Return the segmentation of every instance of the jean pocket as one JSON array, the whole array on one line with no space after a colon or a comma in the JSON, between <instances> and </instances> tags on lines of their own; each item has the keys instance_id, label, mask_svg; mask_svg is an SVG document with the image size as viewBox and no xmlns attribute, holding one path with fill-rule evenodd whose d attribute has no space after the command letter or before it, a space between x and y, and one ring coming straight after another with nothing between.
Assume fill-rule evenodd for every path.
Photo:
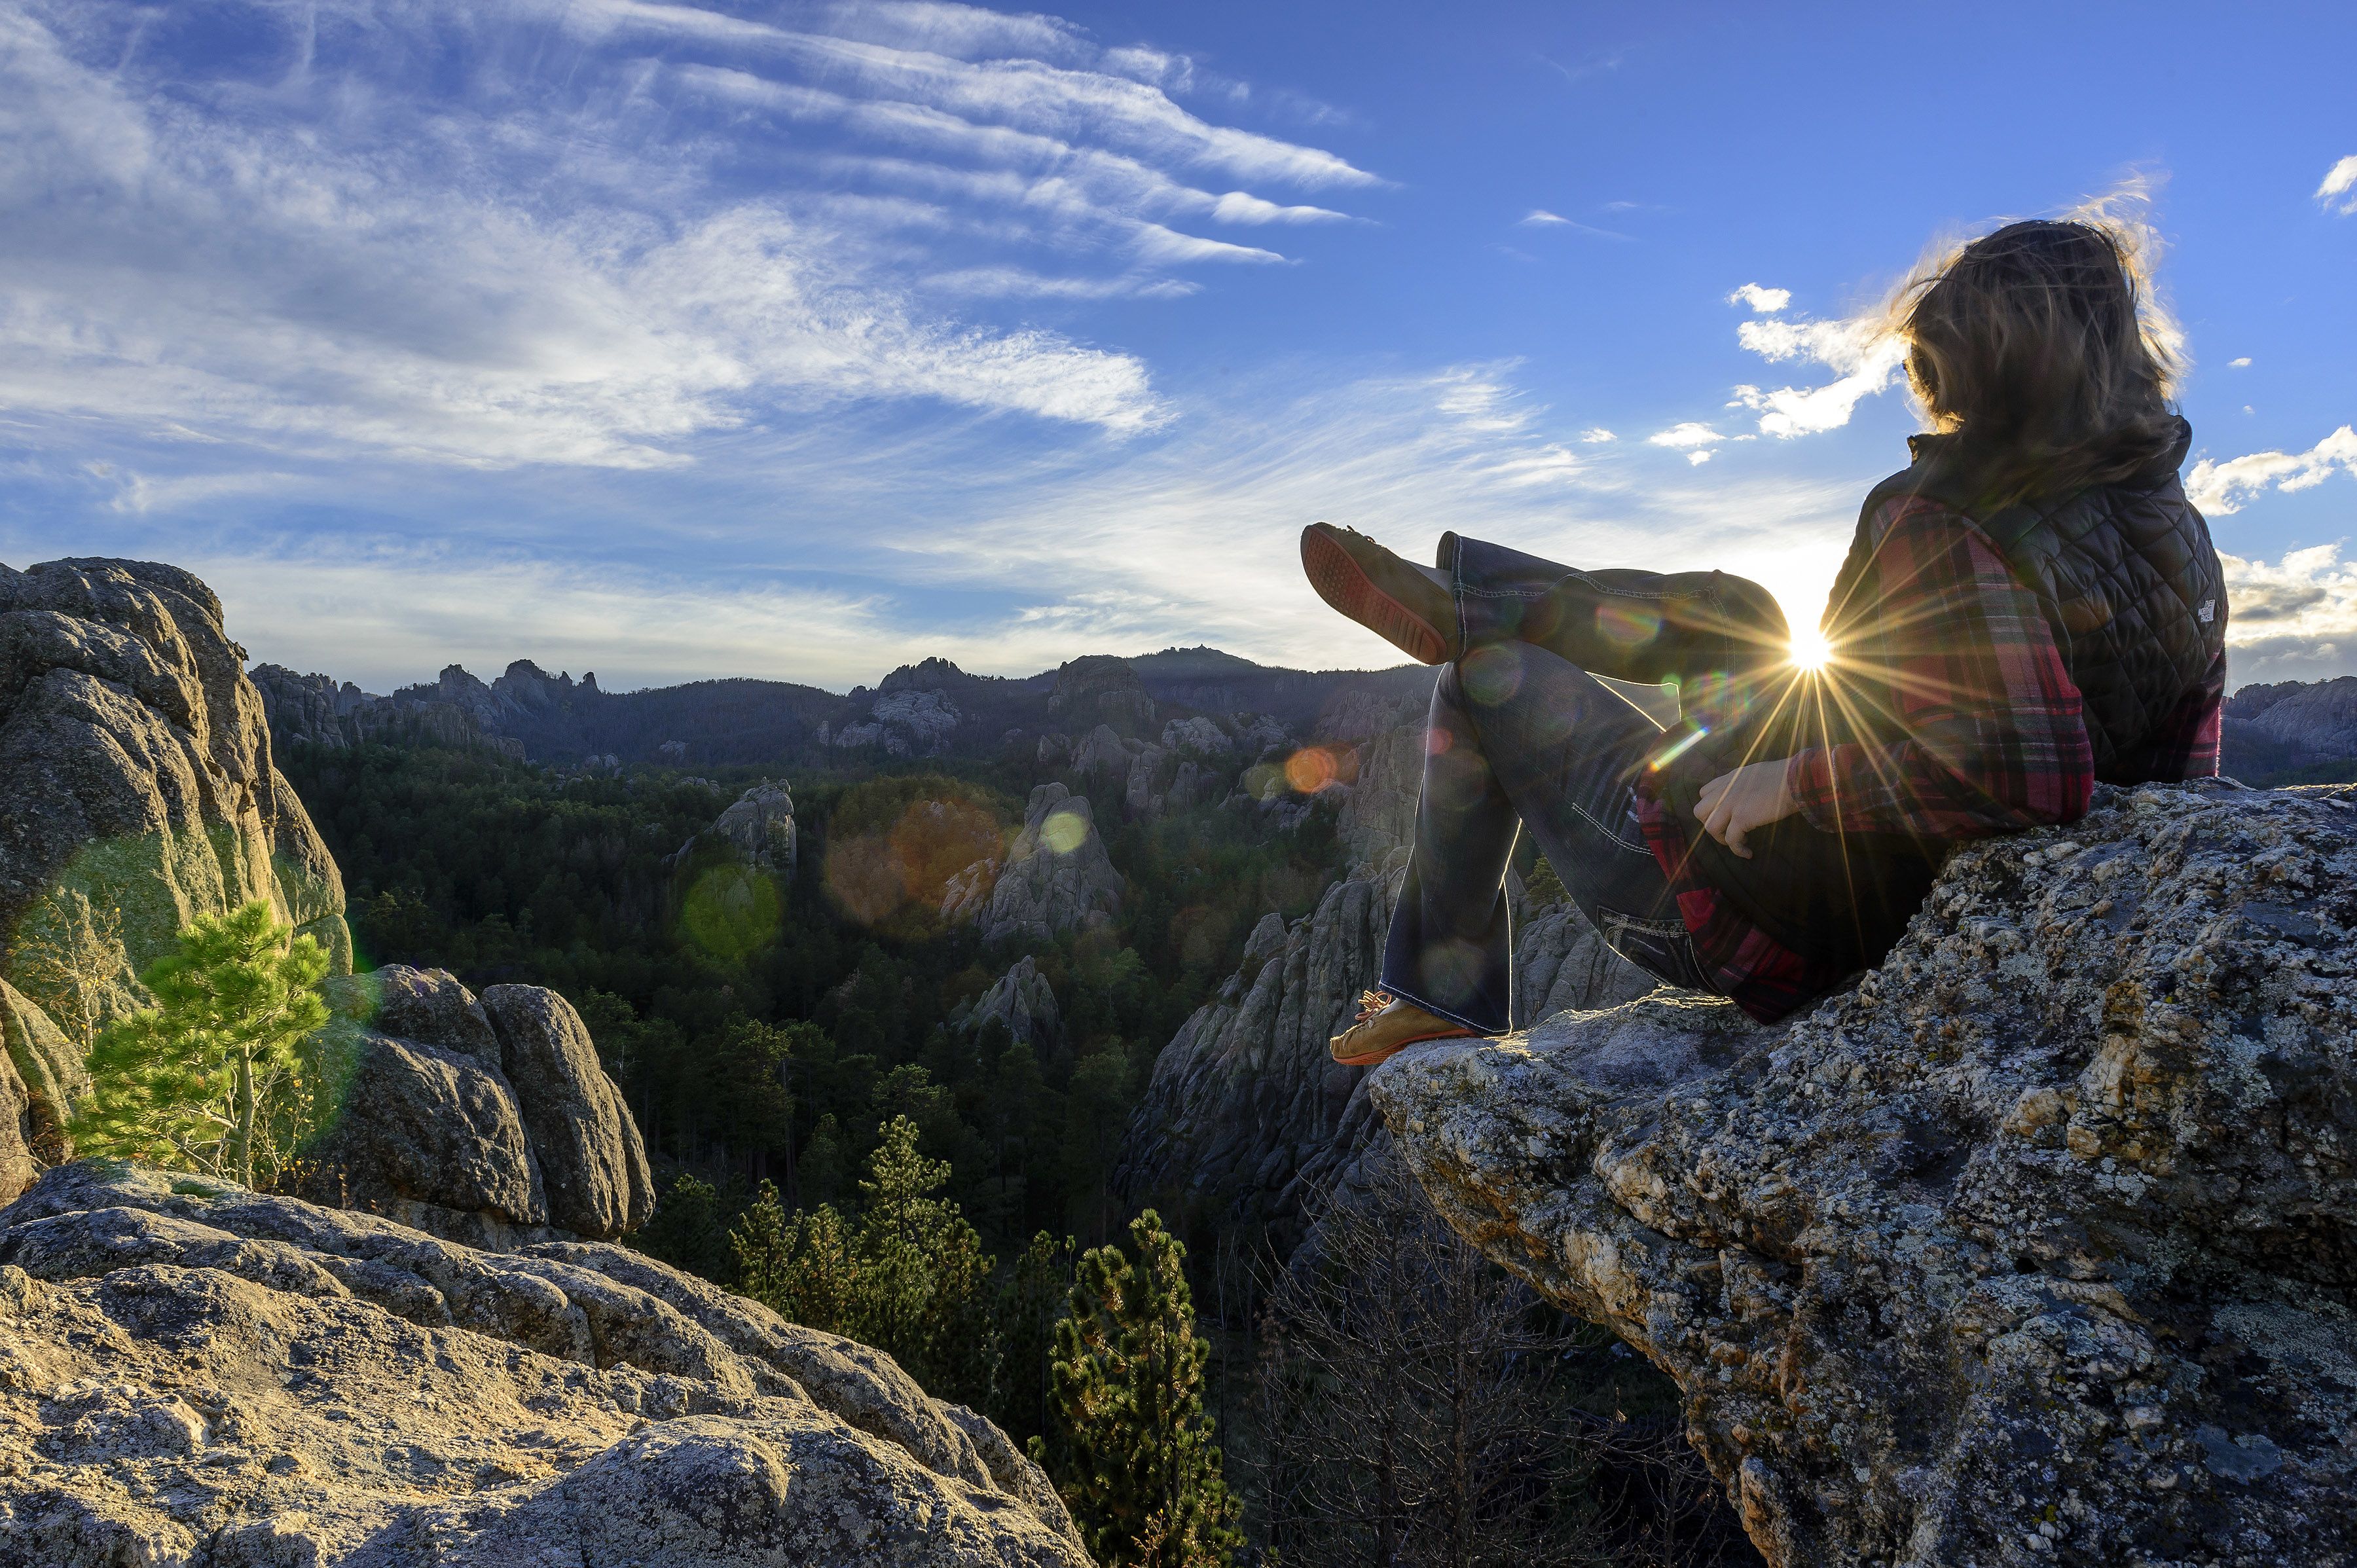
<instances>
[{"instance_id":1,"label":"jean pocket","mask_svg":"<svg viewBox=\"0 0 2357 1568\"><path fill-rule=\"evenodd\" d=\"M1607 945L1628 961L1671 985L1698 991L1711 990L1690 934L1682 921L1644 919L1600 907L1597 911L1598 929Z\"/></svg>"}]
</instances>

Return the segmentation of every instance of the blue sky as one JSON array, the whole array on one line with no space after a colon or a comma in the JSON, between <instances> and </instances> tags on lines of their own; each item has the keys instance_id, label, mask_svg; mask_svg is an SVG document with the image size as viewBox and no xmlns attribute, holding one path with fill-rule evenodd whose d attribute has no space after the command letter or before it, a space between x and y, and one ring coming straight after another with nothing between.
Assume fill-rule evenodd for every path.
<instances>
[{"instance_id":1,"label":"blue sky","mask_svg":"<svg viewBox=\"0 0 2357 1568\"><path fill-rule=\"evenodd\" d=\"M173 560L208 577L252 654L387 688L457 660L486 674L523 655L621 687L732 673L848 686L931 652L985 672L1027 673L1076 654L1208 641L1258 659L1324 666L1392 662L1387 647L1321 609L1294 562L1303 521L1346 521L1418 554L1449 527L1587 564L1717 565L1759 576L1813 620L1865 487L1901 462L1912 412L1855 326L1936 239L2139 188L2168 248L2160 278L2186 333L2197 484L2235 579L2238 681L2357 671L2357 117L2347 81L2357 14L2338 6L1745 6L1206 3L1004 12L946 5L550 0L152 5L0 0L0 561L110 553Z\"/></svg>"}]
</instances>

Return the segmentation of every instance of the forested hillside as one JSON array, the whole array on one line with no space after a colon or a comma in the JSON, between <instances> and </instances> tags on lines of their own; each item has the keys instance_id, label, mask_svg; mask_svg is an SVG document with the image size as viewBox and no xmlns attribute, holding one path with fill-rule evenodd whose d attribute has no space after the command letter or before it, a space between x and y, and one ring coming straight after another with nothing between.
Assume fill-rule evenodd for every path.
<instances>
[{"instance_id":1,"label":"forested hillside","mask_svg":"<svg viewBox=\"0 0 2357 1568\"><path fill-rule=\"evenodd\" d=\"M709 1181L732 1209L770 1178L791 1204L840 1198L891 1114L909 1113L955 1173L952 1192L995 1247L1018 1246L1040 1227L1096 1240L1119 1225L1105 1187L1118 1137L1156 1051L1239 961L1246 935L1264 913L1305 914L1333 875L1332 811L1286 818L1211 803L1148 822L1125 822L1111 790L1096 811L1125 878L1122 913L1109 928L989 947L975 926L944 920L939 910L947 880L1022 822L1019 771L975 766L963 777L925 769L796 788L800 874L752 873L722 844L694 843L750 778L722 782L650 772L618 778L557 774L480 750L411 749L371 744L350 749L296 746L285 764L347 876L361 961L447 967L475 987L527 976L565 993L581 1008L660 1165ZM962 1015L1024 956L1056 997L1057 1025L1019 1041L1003 1019L969 1026ZM881 857L893 886L880 901L853 867Z\"/></svg>"}]
</instances>

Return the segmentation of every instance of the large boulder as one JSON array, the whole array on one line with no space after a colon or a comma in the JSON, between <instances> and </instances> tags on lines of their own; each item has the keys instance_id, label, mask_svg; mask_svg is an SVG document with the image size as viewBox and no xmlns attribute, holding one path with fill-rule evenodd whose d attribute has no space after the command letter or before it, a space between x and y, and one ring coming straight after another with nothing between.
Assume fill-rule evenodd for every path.
<instances>
[{"instance_id":1,"label":"large boulder","mask_svg":"<svg viewBox=\"0 0 2357 1568\"><path fill-rule=\"evenodd\" d=\"M301 1162L296 1190L314 1201L365 1210L466 1244L507 1249L534 1241L619 1236L643 1223L652 1210L651 1183L636 1124L601 1065L579 1016L561 996L533 986L493 986L480 1000L447 972L392 966L329 983L337 1020L334 1047L349 1072L336 1120Z\"/></svg>"},{"instance_id":2,"label":"large boulder","mask_svg":"<svg viewBox=\"0 0 2357 1568\"><path fill-rule=\"evenodd\" d=\"M865 1346L786 1323L764 1309L618 1246L555 1243L511 1256L474 1251L374 1218L143 1170L70 1165L52 1171L0 1217L0 1561L48 1564L179 1563L255 1568L294 1563L491 1568L560 1561L584 1568L734 1568L734 1564L869 1563L920 1568L1083 1568L1089 1561L1046 1478L987 1421L931 1399L889 1359Z\"/></svg>"},{"instance_id":3,"label":"large boulder","mask_svg":"<svg viewBox=\"0 0 2357 1568\"><path fill-rule=\"evenodd\" d=\"M1060 782L1036 787L1028 800L1025 824L1000 864L979 862L952 876L944 892L943 918L979 923L985 944L1006 941L1045 942L1066 931L1103 929L1119 914L1123 881L1108 857L1087 797L1074 795Z\"/></svg>"},{"instance_id":4,"label":"large boulder","mask_svg":"<svg viewBox=\"0 0 2357 1568\"><path fill-rule=\"evenodd\" d=\"M100 1026L149 1001L136 976L168 950L189 919L258 899L324 946L337 970L350 968L341 880L307 814L275 767L260 697L243 671L243 650L225 635L220 601L191 574L155 563L76 559L0 572L0 800L7 802L0 845L0 961L12 1055L43 1125L61 1127L71 1107L52 1098L70 1090L59 1075L28 1071L18 1047L53 1027L79 1058Z\"/></svg>"},{"instance_id":5,"label":"large boulder","mask_svg":"<svg viewBox=\"0 0 2357 1568\"><path fill-rule=\"evenodd\" d=\"M651 1215L655 1192L639 1131L619 1091L604 1070L585 1025L565 998L544 988L506 983L487 988L480 1002L498 1036L507 1079L512 1084L539 1165L553 1225L587 1236L611 1237L635 1230Z\"/></svg>"},{"instance_id":6,"label":"large boulder","mask_svg":"<svg viewBox=\"0 0 2357 1568\"><path fill-rule=\"evenodd\" d=\"M1566 1306L1611 1329L1680 1382L1692 1439L1777 1565L2340 1564L2357 1554L2357 792L2259 792L2209 786L2104 789L2081 822L1957 851L1903 941L1876 971L1802 1018L1762 1029L1722 1001L1676 993L1555 1019L1509 1038L1414 1047L1372 1075L1372 1101L1434 1202L1464 1234Z\"/></svg>"},{"instance_id":7,"label":"large boulder","mask_svg":"<svg viewBox=\"0 0 2357 1568\"><path fill-rule=\"evenodd\" d=\"M1013 1039L1044 1050L1060 1043L1062 1036L1060 1010L1049 979L1039 972L1036 959L1028 953L995 982L956 1022L967 1031L978 1031L994 1021L1005 1025Z\"/></svg>"},{"instance_id":8,"label":"large boulder","mask_svg":"<svg viewBox=\"0 0 2357 1568\"><path fill-rule=\"evenodd\" d=\"M709 832L728 843L747 865L761 870L791 875L798 856L797 831L791 793L786 782L765 779L748 789L719 814Z\"/></svg>"}]
</instances>

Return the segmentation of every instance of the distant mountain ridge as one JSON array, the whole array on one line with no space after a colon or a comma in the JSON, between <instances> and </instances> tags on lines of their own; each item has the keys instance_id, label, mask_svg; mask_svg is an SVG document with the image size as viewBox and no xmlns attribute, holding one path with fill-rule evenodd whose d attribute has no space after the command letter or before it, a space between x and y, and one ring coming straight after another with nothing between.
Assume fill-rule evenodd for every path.
<instances>
[{"instance_id":1,"label":"distant mountain ridge","mask_svg":"<svg viewBox=\"0 0 2357 1568\"><path fill-rule=\"evenodd\" d=\"M1172 649L1134 659L1092 654L1028 678L974 675L939 657L896 668L875 685L840 694L797 683L737 677L613 693L598 686L595 673L554 675L524 658L488 683L454 663L433 681L375 695L331 676L266 663L251 671L277 744L352 745L365 740L480 747L531 760L569 764L717 766L762 763L874 749L889 756L973 753L1002 746L1019 733L1079 736L1103 724L1125 736L1143 734L1159 719L1189 714L1267 715L1291 734L1361 734L1432 679L1425 667L1313 671L1265 666L1210 647Z\"/></svg>"}]
</instances>

